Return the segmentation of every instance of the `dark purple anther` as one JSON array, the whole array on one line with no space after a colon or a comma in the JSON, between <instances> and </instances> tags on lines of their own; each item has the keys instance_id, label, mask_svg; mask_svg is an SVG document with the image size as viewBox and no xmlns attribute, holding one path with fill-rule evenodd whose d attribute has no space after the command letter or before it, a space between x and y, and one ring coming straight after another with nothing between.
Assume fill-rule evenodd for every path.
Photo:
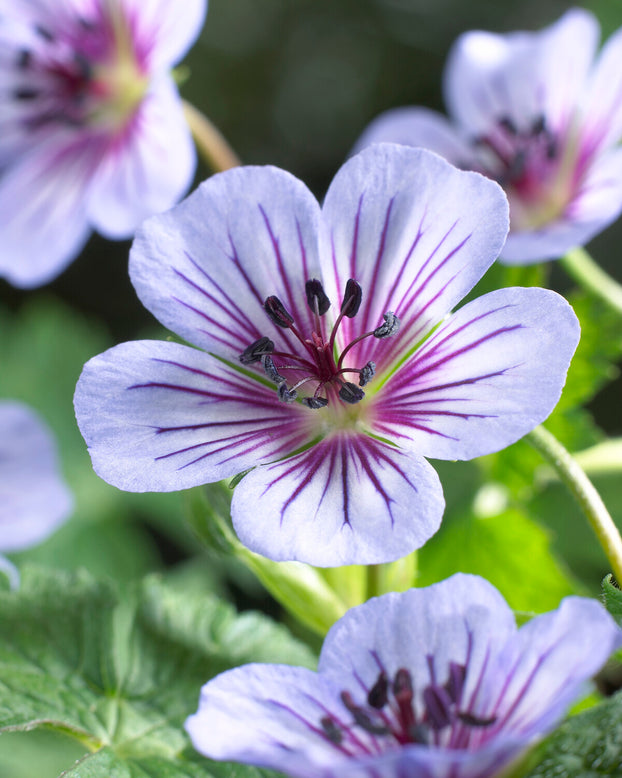
<instances>
[{"instance_id":1,"label":"dark purple anther","mask_svg":"<svg viewBox=\"0 0 622 778\"><path fill-rule=\"evenodd\" d=\"M412 701L414 695L411 676L408 670L401 668L396 673L393 683L393 694L399 704L403 702L410 704Z\"/></svg>"},{"instance_id":2,"label":"dark purple anther","mask_svg":"<svg viewBox=\"0 0 622 778\"><path fill-rule=\"evenodd\" d=\"M362 290L359 284L354 279L350 278L347 282L342 304L341 307L341 314L349 318L353 318L358 313L362 299Z\"/></svg>"},{"instance_id":3,"label":"dark purple anther","mask_svg":"<svg viewBox=\"0 0 622 778\"><path fill-rule=\"evenodd\" d=\"M388 680L385 673L381 672L379 675L377 680L368 693L367 701L370 706L379 710L383 708L388 702Z\"/></svg>"},{"instance_id":4,"label":"dark purple anther","mask_svg":"<svg viewBox=\"0 0 622 778\"><path fill-rule=\"evenodd\" d=\"M474 727L486 727L496 723L496 717L493 716L488 718L484 718L476 716L470 713L462 713L458 712L457 717L465 724Z\"/></svg>"},{"instance_id":5,"label":"dark purple anther","mask_svg":"<svg viewBox=\"0 0 622 778\"><path fill-rule=\"evenodd\" d=\"M384 724L376 724L369 715L361 706L355 704L349 692L343 691L341 694L341 698L344 705L352 715L356 724L370 734L379 735L385 735L390 733L390 729Z\"/></svg>"},{"instance_id":6,"label":"dark purple anther","mask_svg":"<svg viewBox=\"0 0 622 778\"><path fill-rule=\"evenodd\" d=\"M263 367L269 379L280 386L285 383L285 378L279 374L274 364L272 357L268 355L264 355L261 359Z\"/></svg>"},{"instance_id":7,"label":"dark purple anther","mask_svg":"<svg viewBox=\"0 0 622 778\"><path fill-rule=\"evenodd\" d=\"M340 398L345 402L349 404L355 404L359 402L364 398L365 394L358 386L350 382L345 382L340 388L338 393Z\"/></svg>"},{"instance_id":8,"label":"dark purple anther","mask_svg":"<svg viewBox=\"0 0 622 778\"><path fill-rule=\"evenodd\" d=\"M306 397L301 400L302 404L306 405L309 409L319 409L327 406L329 401L325 398L319 397Z\"/></svg>"},{"instance_id":9,"label":"dark purple anther","mask_svg":"<svg viewBox=\"0 0 622 778\"><path fill-rule=\"evenodd\" d=\"M294 320L293 318L285 308L277 296L269 296L264 303L264 309L274 324L285 329L289 329Z\"/></svg>"},{"instance_id":10,"label":"dark purple anther","mask_svg":"<svg viewBox=\"0 0 622 778\"><path fill-rule=\"evenodd\" d=\"M326 737L335 745L340 745L343 740L343 734L341 730L334 720L330 716L326 716L321 719L320 723Z\"/></svg>"},{"instance_id":11,"label":"dark purple anther","mask_svg":"<svg viewBox=\"0 0 622 778\"><path fill-rule=\"evenodd\" d=\"M383 338L388 337L394 334L399 330L400 324L400 320L394 313L389 311L383 314L384 323L375 329L373 332L374 337L379 338Z\"/></svg>"},{"instance_id":12,"label":"dark purple anther","mask_svg":"<svg viewBox=\"0 0 622 778\"><path fill-rule=\"evenodd\" d=\"M293 389L289 390L284 380L278 386L277 392L279 400L285 403L291 403L295 401L297 397L297 392Z\"/></svg>"},{"instance_id":13,"label":"dark purple anther","mask_svg":"<svg viewBox=\"0 0 622 778\"><path fill-rule=\"evenodd\" d=\"M269 338L264 336L247 347L239 356L239 361L243 364L251 364L260 361L262 357L272 353L274 349L274 343Z\"/></svg>"},{"instance_id":14,"label":"dark purple anther","mask_svg":"<svg viewBox=\"0 0 622 778\"><path fill-rule=\"evenodd\" d=\"M376 370L376 362L370 361L360 370L359 385L361 387L365 386L372 379L375 374Z\"/></svg>"},{"instance_id":15,"label":"dark purple anther","mask_svg":"<svg viewBox=\"0 0 622 778\"><path fill-rule=\"evenodd\" d=\"M540 135L542 133L546 131L546 123L545 116L541 114L533 120L530 132L532 136Z\"/></svg>"},{"instance_id":16,"label":"dark purple anther","mask_svg":"<svg viewBox=\"0 0 622 778\"><path fill-rule=\"evenodd\" d=\"M455 662L450 662L449 669L449 677L444 686L452 702L458 703L462 695L462 692L466 675L466 669L464 665L461 665Z\"/></svg>"},{"instance_id":17,"label":"dark purple anther","mask_svg":"<svg viewBox=\"0 0 622 778\"><path fill-rule=\"evenodd\" d=\"M451 700L446 690L442 687L434 685L430 685L424 689L423 696L424 705L426 709L426 718L430 726L436 730L441 730L450 724L452 720L451 711Z\"/></svg>"},{"instance_id":18,"label":"dark purple anther","mask_svg":"<svg viewBox=\"0 0 622 778\"><path fill-rule=\"evenodd\" d=\"M14 98L21 101L29 101L38 98L41 94L39 90L32 88L25 87L14 90L13 95Z\"/></svg>"},{"instance_id":19,"label":"dark purple anther","mask_svg":"<svg viewBox=\"0 0 622 778\"><path fill-rule=\"evenodd\" d=\"M17 64L18 69L23 70L28 69L31 63L32 59L32 54L30 50L26 49L23 49L18 53Z\"/></svg>"},{"instance_id":20,"label":"dark purple anther","mask_svg":"<svg viewBox=\"0 0 622 778\"><path fill-rule=\"evenodd\" d=\"M321 316L327 312L330 306L330 301L327 296L320 281L317 279L311 279L306 282L305 287L307 302L311 310Z\"/></svg>"},{"instance_id":21,"label":"dark purple anther","mask_svg":"<svg viewBox=\"0 0 622 778\"><path fill-rule=\"evenodd\" d=\"M36 24L34 27L35 32L42 38L48 42L53 42L55 39L54 35L46 28L41 25Z\"/></svg>"},{"instance_id":22,"label":"dark purple anther","mask_svg":"<svg viewBox=\"0 0 622 778\"><path fill-rule=\"evenodd\" d=\"M499 126L506 130L506 131L512 135L517 135L518 131L516 125L512 119L508 115L500 118L498 122Z\"/></svg>"}]
</instances>

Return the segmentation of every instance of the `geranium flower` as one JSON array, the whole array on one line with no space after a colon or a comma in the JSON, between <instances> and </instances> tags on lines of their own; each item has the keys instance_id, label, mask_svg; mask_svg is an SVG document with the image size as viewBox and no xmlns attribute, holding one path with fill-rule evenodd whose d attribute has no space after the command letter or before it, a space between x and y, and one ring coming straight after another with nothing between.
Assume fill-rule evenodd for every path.
<instances>
[{"instance_id":1,"label":"geranium flower","mask_svg":"<svg viewBox=\"0 0 622 778\"><path fill-rule=\"evenodd\" d=\"M321 208L301 182L278 168L237 168L209 179L178 208L147 221L138 232L130 257L130 275L141 300L167 327L208 353L179 344L147 341L121 344L85 365L75 396L76 416L99 476L120 488L135 491L181 489L229 477L251 468L233 492L232 519L239 537L249 548L277 560L298 560L321 566L392 561L422 545L438 527L444 506L438 476L422 456L463 460L500 449L521 437L548 415L558 399L579 334L575 315L562 297L542 289L504 289L479 298L445 318L497 257L507 231L507 204L498 185L475 173L461 172L430 152L387 144L368 149L340 169Z\"/></svg>"},{"instance_id":2,"label":"geranium flower","mask_svg":"<svg viewBox=\"0 0 622 778\"><path fill-rule=\"evenodd\" d=\"M187 719L186 727L197 751L216 760L233 760L278 770L297 778L398 778L405 775L426 778L491 778L502 773L556 724L587 681L620 643L620 632L601 604L586 598L568 597L557 610L537 617L517 630L512 612L496 589L481 577L461 574L426 588L382 595L348 611L329 631L320 654L318 672L284 665L250 664L221 674L202 687L198 712Z\"/></svg>"},{"instance_id":3,"label":"geranium flower","mask_svg":"<svg viewBox=\"0 0 622 778\"><path fill-rule=\"evenodd\" d=\"M42 542L67 519L73 509L73 498L59 471L55 442L49 430L39 417L28 407L18 402L3 400L0 404L0 552L11 552L20 551ZM17 580L17 573L12 564L0 555L0 568L7 572L14 585Z\"/></svg>"},{"instance_id":4,"label":"geranium flower","mask_svg":"<svg viewBox=\"0 0 622 778\"><path fill-rule=\"evenodd\" d=\"M548 28L536 33L521 32L499 35L478 31L469 32L459 37L450 53L444 79L446 104L452 121L424 108L398 108L381 115L368 127L356 145L357 150L377 141L390 141L425 147L440 153L461 168L477 170L501 183L510 201L511 230L501 258L508 263L527 263L559 256L590 239L618 217L622 208L622 150L618 145L622 135L622 29L612 35L595 61L600 29L594 16L585 10L573 9Z\"/></svg>"},{"instance_id":5,"label":"geranium flower","mask_svg":"<svg viewBox=\"0 0 622 778\"><path fill-rule=\"evenodd\" d=\"M188 189L195 170L195 150L169 69L182 57L201 28L206 6L205 0L185 0L182 12L176 0L0 0L0 274L19 287L33 287L53 279L79 253L92 228L113 239L129 237L144 217L171 207Z\"/></svg>"}]
</instances>

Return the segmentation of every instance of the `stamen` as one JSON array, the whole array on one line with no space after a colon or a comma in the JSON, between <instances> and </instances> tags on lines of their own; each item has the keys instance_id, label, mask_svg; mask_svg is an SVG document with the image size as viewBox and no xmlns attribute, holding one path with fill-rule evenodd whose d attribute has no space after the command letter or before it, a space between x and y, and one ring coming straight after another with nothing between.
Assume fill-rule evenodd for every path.
<instances>
[{"instance_id":1,"label":"stamen","mask_svg":"<svg viewBox=\"0 0 622 778\"><path fill-rule=\"evenodd\" d=\"M342 304L340 309L341 314L349 318L353 318L358 313L362 300L362 290L359 284L354 279L350 278L347 282Z\"/></svg>"},{"instance_id":2,"label":"stamen","mask_svg":"<svg viewBox=\"0 0 622 778\"><path fill-rule=\"evenodd\" d=\"M458 703L461 697L466 675L466 670L465 666L454 662L450 662L449 671L449 677L447 681L444 685L444 687L453 703Z\"/></svg>"},{"instance_id":3,"label":"stamen","mask_svg":"<svg viewBox=\"0 0 622 778\"><path fill-rule=\"evenodd\" d=\"M484 718L478 717L470 713L463 713L459 712L455 715L466 725L476 727L484 727L489 726L495 723L498 717L493 716L489 718Z\"/></svg>"},{"instance_id":4,"label":"stamen","mask_svg":"<svg viewBox=\"0 0 622 778\"><path fill-rule=\"evenodd\" d=\"M355 404L359 402L364 398L365 394L358 386L350 382L344 382L338 393L340 398L345 402L349 404Z\"/></svg>"},{"instance_id":5,"label":"stamen","mask_svg":"<svg viewBox=\"0 0 622 778\"><path fill-rule=\"evenodd\" d=\"M330 716L326 716L321 719L320 723L326 737L335 745L340 745L343 740L343 733L334 720Z\"/></svg>"},{"instance_id":6,"label":"stamen","mask_svg":"<svg viewBox=\"0 0 622 778\"><path fill-rule=\"evenodd\" d=\"M393 683L393 694L399 704L404 703L411 704L414 695L411 676L407 669L401 668L396 673Z\"/></svg>"},{"instance_id":7,"label":"stamen","mask_svg":"<svg viewBox=\"0 0 622 778\"><path fill-rule=\"evenodd\" d=\"M504 129L512 135L518 135L518 131L516 126L514 122L509 116L504 116L499 119L498 124Z\"/></svg>"},{"instance_id":8,"label":"stamen","mask_svg":"<svg viewBox=\"0 0 622 778\"><path fill-rule=\"evenodd\" d=\"M55 39L55 36L46 28L41 25L36 24L34 27L35 32L42 38L47 41L52 43Z\"/></svg>"},{"instance_id":9,"label":"stamen","mask_svg":"<svg viewBox=\"0 0 622 778\"><path fill-rule=\"evenodd\" d=\"M16 64L19 70L26 70L30 66L32 59L32 52L27 49L23 49L19 52Z\"/></svg>"},{"instance_id":10,"label":"stamen","mask_svg":"<svg viewBox=\"0 0 622 778\"><path fill-rule=\"evenodd\" d=\"M262 365L269 379L280 386L280 385L284 384L286 380L283 376L279 374L274 364L272 357L268 355L266 355L261 358Z\"/></svg>"},{"instance_id":11,"label":"stamen","mask_svg":"<svg viewBox=\"0 0 622 778\"><path fill-rule=\"evenodd\" d=\"M294 319L285 308L279 299L275 296L269 296L264 303L264 309L274 324L282 328L290 329Z\"/></svg>"},{"instance_id":12,"label":"stamen","mask_svg":"<svg viewBox=\"0 0 622 778\"><path fill-rule=\"evenodd\" d=\"M366 385L374 377L376 370L376 363L370 360L364 367L360 369L359 386L362 387Z\"/></svg>"},{"instance_id":13,"label":"stamen","mask_svg":"<svg viewBox=\"0 0 622 778\"><path fill-rule=\"evenodd\" d=\"M534 136L538 135L546 131L546 122L545 115L541 114L533 120L530 132L531 135Z\"/></svg>"},{"instance_id":14,"label":"stamen","mask_svg":"<svg viewBox=\"0 0 622 778\"><path fill-rule=\"evenodd\" d=\"M384 323L375 329L373 332L374 337L379 338L389 337L397 332L400 326L400 320L394 313L389 311L383 314Z\"/></svg>"},{"instance_id":15,"label":"stamen","mask_svg":"<svg viewBox=\"0 0 622 778\"><path fill-rule=\"evenodd\" d=\"M325 407L328 405L328 401L326 398L318 397L304 397L301 401L304 405L311 409L317 409Z\"/></svg>"},{"instance_id":16,"label":"stamen","mask_svg":"<svg viewBox=\"0 0 622 778\"><path fill-rule=\"evenodd\" d=\"M381 672L373 687L369 691L367 699L368 704L372 707L379 710L383 708L388 702L388 680L385 673Z\"/></svg>"},{"instance_id":17,"label":"stamen","mask_svg":"<svg viewBox=\"0 0 622 778\"><path fill-rule=\"evenodd\" d=\"M427 718L432 728L436 730L441 730L450 724L452 720L451 713L451 701L447 693L444 688L434 685L430 685L423 690L423 699L426 710Z\"/></svg>"},{"instance_id":18,"label":"stamen","mask_svg":"<svg viewBox=\"0 0 622 778\"><path fill-rule=\"evenodd\" d=\"M331 304L325 292L321 283L318 279L311 279L306 282L305 287L307 302L312 312L322 316L327 312Z\"/></svg>"},{"instance_id":19,"label":"stamen","mask_svg":"<svg viewBox=\"0 0 622 778\"><path fill-rule=\"evenodd\" d=\"M356 724L370 734L379 735L385 735L390 733L390 729L386 725L374 723L369 715L364 711L362 707L356 705L353 700L349 692L343 691L341 694L341 698L344 705L352 715Z\"/></svg>"},{"instance_id":20,"label":"stamen","mask_svg":"<svg viewBox=\"0 0 622 778\"><path fill-rule=\"evenodd\" d=\"M23 88L19 88L13 91L13 97L18 100L26 101L33 100L39 97L41 93L39 90L32 88L25 87Z\"/></svg>"},{"instance_id":21,"label":"stamen","mask_svg":"<svg viewBox=\"0 0 622 778\"><path fill-rule=\"evenodd\" d=\"M278 384L277 392L279 400L283 402L288 404L294 402L297 397L297 391L294 389L289 389L284 381Z\"/></svg>"},{"instance_id":22,"label":"stamen","mask_svg":"<svg viewBox=\"0 0 622 778\"><path fill-rule=\"evenodd\" d=\"M239 356L239 361L243 364L251 364L260 361L263 355L271 354L274 350L274 343L268 337L264 336L247 347Z\"/></svg>"}]
</instances>

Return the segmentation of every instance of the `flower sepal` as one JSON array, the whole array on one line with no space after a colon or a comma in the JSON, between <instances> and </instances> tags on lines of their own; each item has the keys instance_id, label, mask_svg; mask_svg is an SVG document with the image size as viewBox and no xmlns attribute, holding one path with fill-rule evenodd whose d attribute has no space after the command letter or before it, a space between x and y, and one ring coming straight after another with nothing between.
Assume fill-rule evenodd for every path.
<instances>
[{"instance_id":1,"label":"flower sepal","mask_svg":"<svg viewBox=\"0 0 622 778\"><path fill-rule=\"evenodd\" d=\"M188 490L189 512L192 527L202 542L209 548L222 554L234 556L253 572L270 594L298 621L306 627L323 636L336 621L343 616L350 604L340 596L349 587L344 587L336 591L318 569L306 564L295 562L274 562L250 551L237 539L230 521L230 510L231 490L225 481ZM349 568L364 576L364 566Z\"/></svg>"}]
</instances>

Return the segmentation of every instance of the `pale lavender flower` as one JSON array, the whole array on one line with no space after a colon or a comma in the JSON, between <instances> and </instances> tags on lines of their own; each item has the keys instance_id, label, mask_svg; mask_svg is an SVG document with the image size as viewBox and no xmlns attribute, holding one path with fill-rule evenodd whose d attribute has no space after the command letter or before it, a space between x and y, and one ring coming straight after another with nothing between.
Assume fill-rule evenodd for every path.
<instances>
[{"instance_id":1,"label":"pale lavender flower","mask_svg":"<svg viewBox=\"0 0 622 778\"><path fill-rule=\"evenodd\" d=\"M55 444L51 433L42 420L28 407L18 402L3 400L0 404L0 552L12 552L24 550L43 541L67 519L73 509L73 498L60 473ZM8 573L13 583L17 581L15 567L0 555L0 567Z\"/></svg>"},{"instance_id":2,"label":"pale lavender flower","mask_svg":"<svg viewBox=\"0 0 622 778\"><path fill-rule=\"evenodd\" d=\"M558 257L578 245L583 245L620 215L622 207L622 99L622 28L616 32L596 57L600 29L594 16L585 10L572 9L549 27L537 33L521 32L500 35L479 31L468 32L459 38L450 52L444 78L445 100L451 120L424 108L398 108L381 115L367 128L355 149L383 140L430 148L462 168L477 170L498 181L505 188L510 204L511 230L501 258L507 263L518 264Z\"/></svg>"},{"instance_id":3,"label":"pale lavender flower","mask_svg":"<svg viewBox=\"0 0 622 778\"><path fill-rule=\"evenodd\" d=\"M0 274L16 286L33 287L54 279L79 252L93 228L112 240L129 237L144 217L171 207L188 189L195 170L195 150L184 118L180 98L169 71L180 60L201 28L207 0L76 0L0 0Z\"/></svg>"},{"instance_id":4,"label":"pale lavender flower","mask_svg":"<svg viewBox=\"0 0 622 778\"><path fill-rule=\"evenodd\" d=\"M620 632L601 604L586 598L568 597L557 610L537 617L517 630L511 610L493 586L477 576L460 574L427 588L387 594L350 610L329 631L320 656L318 672L284 665L250 664L221 674L202 687L198 712L187 719L186 728L197 751L215 760L233 760L278 770L296 778L487 778L501 774L559 722L567 708L620 642Z\"/></svg>"},{"instance_id":5,"label":"pale lavender flower","mask_svg":"<svg viewBox=\"0 0 622 778\"><path fill-rule=\"evenodd\" d=\"M147 221L138 232L130 257L130 275L143 303L171 330L208 353L175 343L145 341L122 344L91 360L85 367L74 397L77 419L99 476L129 491L176 490L226 478L251 468L233 492L232 519L239 537L249 548L277 560L298 560L322 566L393 561L423 544L438 529L444 505L437 474L423 457L467 459L508 446L545 418L557 402L578 337L577 318L562 297L542 289L505 289L483 296L448 315L497 257L507 231L507 203L498 185L478 174L460 171L430 152L390 144L375 146L347 162L334 179L322 208L299 180L276 168L241 167L211 178L176 209Z\"/></svg>"}]
</instances>

